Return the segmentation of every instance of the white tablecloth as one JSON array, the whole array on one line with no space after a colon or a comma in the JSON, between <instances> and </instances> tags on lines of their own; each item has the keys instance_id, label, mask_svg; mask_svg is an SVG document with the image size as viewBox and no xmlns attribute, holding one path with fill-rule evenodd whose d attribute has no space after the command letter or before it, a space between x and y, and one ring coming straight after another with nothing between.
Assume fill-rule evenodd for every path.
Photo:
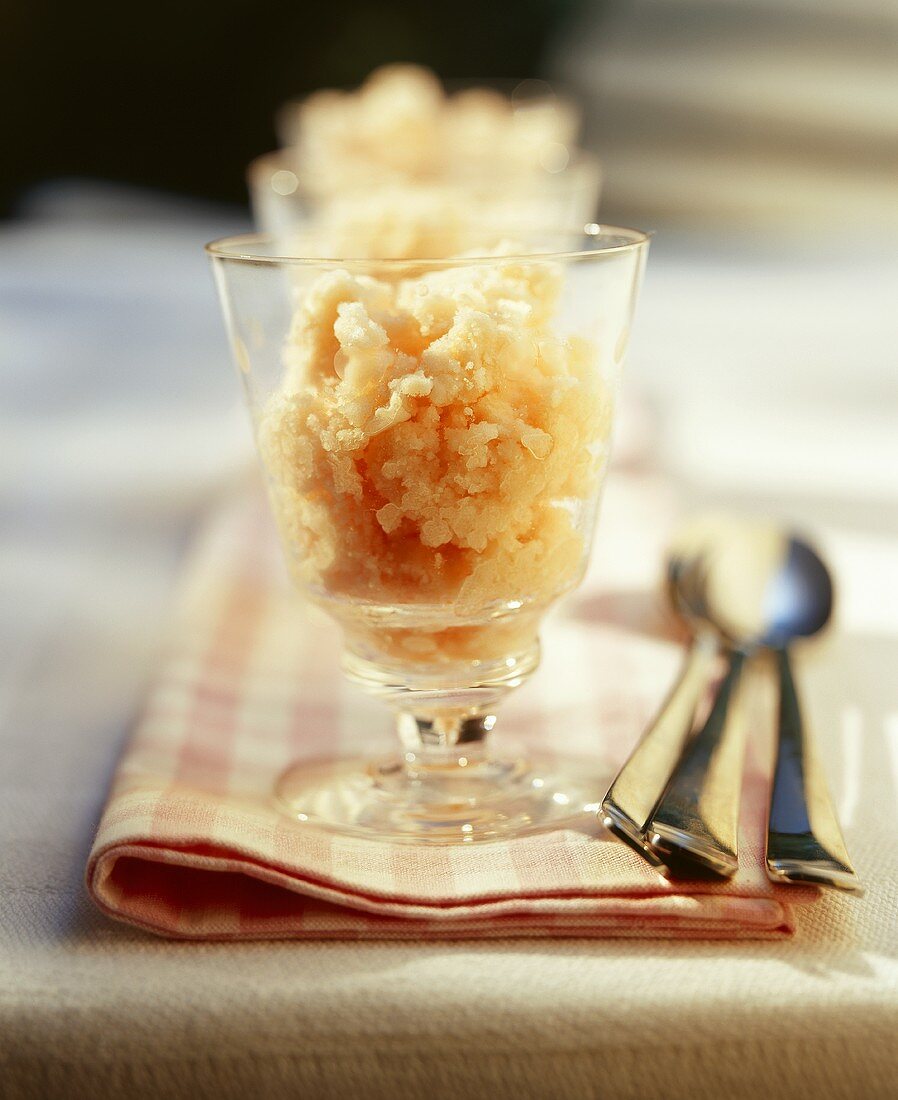
<instances>
[{"instance_id":1,"label":"white tablecloth","mask_svg":"<svg viewBox=\"0 0 898 1100\"><path fill-rule=\"evenodd\" d=\"M111 923L91 908L81 885L83 866L115 759L154 668L181 551L201 505L247 464L250 444L200 243L237 226L233 217L110 190L58 189L34 200L31 220L3 228L0 240L0 509L3 537L0 553L0 823L0 1094L4 1097L282 1096L701 1097L783 1096L886 1097L898 1054L898 863L894 854L898 757L898 431L898 377L894 370L896 274L886 257L840 241L812 256L737 243L657 238L630 360L630 387L643 395L649 418L630 422L625 448L670 476L684 506L729 501L790 516L822 541L839 571L843 599L838 630L805 669L805 693L859 872L876 886L863 898L828 897L802 911L796 939L780 944L625 942L196 945L165 942ZM644 583L646 562L636 563L621 588Z\"/></svg>"}]
</instances>

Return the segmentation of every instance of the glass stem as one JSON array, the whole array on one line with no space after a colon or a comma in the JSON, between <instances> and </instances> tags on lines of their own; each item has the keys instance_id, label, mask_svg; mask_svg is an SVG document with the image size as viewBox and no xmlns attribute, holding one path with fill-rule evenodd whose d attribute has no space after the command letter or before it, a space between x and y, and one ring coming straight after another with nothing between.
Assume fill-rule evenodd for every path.
<instances>
[{"instance_id":1,"label":"glass stem","mask_svg":"<svg viewBox=\"0 0 898 1100\"><path fill-rule=\"evenodd\" d=\"M494 714L479 712L424 714L404 711L399 713L397 720L398 733L404 750L406 763L413 769L424 766L443 767L464 767L484 759L486 735L493 729L496 719Z\"/></svg>"}]
</instances>

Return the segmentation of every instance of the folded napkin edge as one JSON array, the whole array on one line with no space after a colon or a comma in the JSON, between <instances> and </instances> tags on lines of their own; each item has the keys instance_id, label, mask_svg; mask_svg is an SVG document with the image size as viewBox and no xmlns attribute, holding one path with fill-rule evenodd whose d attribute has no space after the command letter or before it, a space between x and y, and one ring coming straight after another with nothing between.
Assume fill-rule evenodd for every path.
<instances>
[{"instance_id":1,"label":"folded napkin edge","mask_svg":"<svg viewBox=\"0 0 898 1100\"><path fill-rule=\"evenodd\" d=\"M86 870L86 888L106 915L171 935L172 922L143 921L134 912L161 900L161 895L146 891L145 885L131 893L115 875L131 860L128 875L133 878L142 870L144 880L153 866L157 883L167 867L196 876L212 875L242 879L244 883L259 883L283 893L341 908L371 919L389 918L401 921L407 929L417 922L429 928L478 923L496 917L505 920L526 915L547 914L556 921L601 914L603 922L616 912L624 913L639 904L641 916L651 924L663 923L669 935L670 927L719 927L728 937L733 935L734 923L745 930L793 932L794 928L789 903L774 897L744 893L652 891L628 888L616 891L603 888L468 897L441 903L411 902L395 897L376 897L336 888L306 876L301 876L238 857L204 854L141 842L112 844L92 854ZM187 933L184 938L206 937L207 932ZM644 934L635 928L634 935Z\"/></svg>"}]
</instances>

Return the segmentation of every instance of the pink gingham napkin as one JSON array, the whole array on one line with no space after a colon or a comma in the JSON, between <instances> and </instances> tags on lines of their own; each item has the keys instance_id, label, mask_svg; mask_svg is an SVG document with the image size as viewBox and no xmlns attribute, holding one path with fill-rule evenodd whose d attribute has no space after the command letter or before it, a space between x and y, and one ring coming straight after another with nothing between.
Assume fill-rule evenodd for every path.
<instances>
[{"instance_id":1,"label":"pink gingham napkin","mask_svg":"<svg viewBox=\"0 0 898 1100\"><path fill-rule=\"evenodd\" d=\"M263 504L243 497L216 512L200 535L186 573L181 609L170 649L115 778L87 866L87 887L98 906L110 916L167 936L200 939L317 938L478 938L520 936L775 938L793 931L788 906L763 873L761 854L766 793L763 777L750 767L745 788L740 872L731 884L668 883L597 824L593 834L569 831L518 840L457 847L415 847L328 836L277 811L271 793L276 776L297 759L391 750L390 715L346 685L340 673L337 629L288 591ZM608 531L595 576L546 626L543 668L503 707L500 735L601 761L609 781L670 687L681 659L680 645L659 633L652 597L635 584L657 570L669 501L651 485L620 474L608 491L602 528Z\"/></svg>"}]
</instances>

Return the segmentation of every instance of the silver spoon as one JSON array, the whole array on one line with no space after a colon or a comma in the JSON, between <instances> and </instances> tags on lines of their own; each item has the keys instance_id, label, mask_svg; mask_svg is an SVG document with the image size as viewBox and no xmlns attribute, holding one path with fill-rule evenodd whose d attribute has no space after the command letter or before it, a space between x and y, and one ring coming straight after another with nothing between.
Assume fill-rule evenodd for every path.
<instances>
[{"instance_id":1,"label":"silver spoon","mask_svg":"<svg viewBox=\"0 0 898 1100\"><path fill-rule=\"evenodd\" d=\"M796 538L784 539L780 567L767 590L770 627L764 643L774 650L779 678L778 742L769 815L766 855L767 872L772 881L810 882L859 892L860 883L851 863L824 776L802 717L788 646L795 638L818 633L830 618L833 599L832 581L825 564L810 546Z\"/></svg>"},{"instance_id":2,"label":"silver spoon","mask_svg":"<svg viewBox=\"0 0 898 1100\"><path fill-rule=\"evenodd\" d=\"M648 728L614 780L603 800L601 814L604 825L656 867L664 869L664 859L646 837L646 826L692 731L696 710L719 658L720 642L716 632L702 625L695 637L678 680L656 720ZM693 563L703 552L716 524L715 520L691 524L682 530L672 544L668 555L667 596L675 611L683 617L686 610L680 594L684 576L691 575Z\"/></svg>"},{"instance_id":3,"label":"silver spoon","mask_svg":"<svg viewBox=\"0 0 898 1100\"><path fill-rule=\"evenodd\" d=\"M801 718L788 647L797 638L814 635L826 625L832 612L832 583L824 563L808 545L768 524L720 520L701 551L683 567L676 582L681 608L690 619L710 625L730 648L730 666L707 723L689 744L647 826L648 840L667 863L675 855L723 875L736 870L736 832L738 824L738 789L733 768L741 766L741 753L731 747L739 741L727 728L727 710L730 695L738 681L745 655L761 647L774 650L779 677L780 697L777 752L767 842L767 872L775 881L811 882L858 890L858 880L850 862L826 784Z\"/></svg>"},{"instance_id":4,"label":"silver spoon","mask_svg":"<svg viewBox=\"0 0 898 1100\"><path fill-rule=\"evenodd\" d=\"M677 541L678 550L671 558L668 569L670 593L675 606L699 639L710 634L727 657L727 670L715 694L708 717L687 743L644 829L645 840L671 872L693 875L697 872L730 878L738 868L738 831L742 768L745 744L745 726L730 704L738 691L747 654L753 647L753 639L746 642L744 629L729 629L717 607L718 592L731 599L740 581L739 567L733 576L731 560L721 554L721 548L736 544L733 521L725 517L713 517L689 526Z\"/></svg>"}]
</instances>

